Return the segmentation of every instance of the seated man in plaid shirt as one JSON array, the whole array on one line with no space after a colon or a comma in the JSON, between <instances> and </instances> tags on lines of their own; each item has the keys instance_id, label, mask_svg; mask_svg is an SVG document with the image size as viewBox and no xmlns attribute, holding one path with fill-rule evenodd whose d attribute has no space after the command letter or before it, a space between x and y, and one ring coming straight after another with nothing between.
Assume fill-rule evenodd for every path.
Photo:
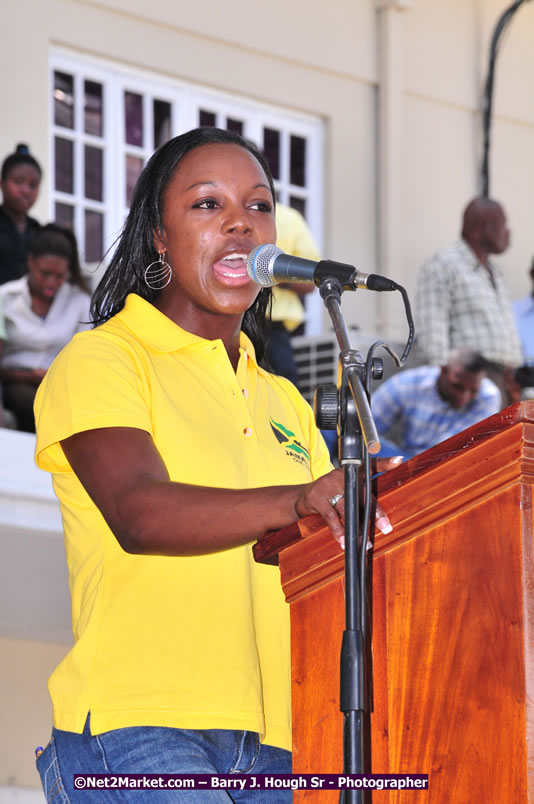
<instances>
[{"instance_id":1,"label":"seated man in plaid shirt","mask_svg":"<svg viewBox=\"0 0 534 804\"><path fill-rule=\"evenodd\" d=\"M441 442L500 410L501 404L500 392L495 384L486 377L486 361L479 353L471 350L458 350L453 352L445 366L423 366L399 372L382 383L373 394L371 400L372 411L381 442L380 456L391 456L401 454L409 458ZM395 428L395 443L384 437Z\"/></svg>"}]
</instances>

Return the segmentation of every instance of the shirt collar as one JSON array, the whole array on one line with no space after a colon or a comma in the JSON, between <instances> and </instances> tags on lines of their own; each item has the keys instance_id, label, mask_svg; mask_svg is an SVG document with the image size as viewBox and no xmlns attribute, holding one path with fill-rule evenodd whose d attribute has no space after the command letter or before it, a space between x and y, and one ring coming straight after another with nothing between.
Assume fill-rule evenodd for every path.
<instances>
[{"instance_id":1,"label":"shirt collar","mask_svg":"<svg viewBox=\"0 0 534 804\"><path fill-rule=\"evenodd\" d=\"M463 238L459 240L459 248L463 255L463 256L473 269L475 269L478 267L483 267L480 262L476 255L467 242Z\"/></svg>"},{"instance_id":2,"label":"shirt collar","mask_svg":"<svg viewBox=\"0 0 534 804\"><path fill-rule=\"evenodd\" d=\"M185 330L175 323L151 303L136 294L129 294L126 299L125 307L115 316L143 342L154 350L164 353L174 352L191 346L206 347L220 341L210 341ZM240 349L256 362L254 348L250 340L245 333L240 332Z\"/></svg>"},{"instance_id":3,"label":"shirt collar","mask_svg":"<svg viewBox=\"0 0 534 804\"><path fill-rule=\"evenodd\" d=\"M466 262L470 263L470 267L475 270L480 268L487 273L487 269L485 268L467 242L463 238L459 240L459 247L462 252ZM488 263L494 277L498 272L496 265L488 258Z\"/></svg>"}]
</instances>

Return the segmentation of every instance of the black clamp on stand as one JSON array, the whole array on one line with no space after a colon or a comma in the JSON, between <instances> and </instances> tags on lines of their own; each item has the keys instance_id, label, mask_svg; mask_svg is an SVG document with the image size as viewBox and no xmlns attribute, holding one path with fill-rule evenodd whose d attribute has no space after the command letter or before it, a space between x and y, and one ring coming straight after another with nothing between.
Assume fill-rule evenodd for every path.
<instances>
[{"instance_id":1,"label":"black clamp on stand","mask_svg":"<svg viewBox=\"0 0 534 804\"><path fill-rule=\"evenodd\" d=\"M318 386L314 402L317 424L322 429L337 429L339 461L344 470L345 584L345 605L346 625L342 640L340 664L340 708L344 716L343 735L344 774L360 774L365 772L365 749L370 737L366 732L370 711L368 693L370 679L367 658L370 654L366 620L368 539L371 511L371 454L375 454L381 449L379 439L370 408L368 388L371 379L381 379L383 367L381 359L370 357L365 365L360 353L351 347L350 337L339 306L344 287L337 278L327 275L320 278L319 290L330 316L340 349L337 385ZM404 289L397 285L378 289L399 289L403 294L410 325L410 337L402 358L398 358L387 344L378 343L373 346L383 346L399 366L405 362L413 341L414 333L408 301ZM353 788L340 792L341 804L360 804L364 801L362 788ZM363 464L365 472L365 500L362 524L360 527L360 470Z\"/></svg>"}]
</instances>

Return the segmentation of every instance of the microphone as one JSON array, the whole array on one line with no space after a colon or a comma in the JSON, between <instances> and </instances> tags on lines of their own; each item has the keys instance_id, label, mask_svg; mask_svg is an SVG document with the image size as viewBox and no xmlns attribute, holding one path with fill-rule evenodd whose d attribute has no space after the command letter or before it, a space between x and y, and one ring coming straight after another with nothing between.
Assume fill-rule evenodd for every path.
<instances>
[{"instance_id":1,"label":"microphone","mask_svg":"<svg viewBox=\"0 0 534 804\"><path fill-rule=\"evenodd\" d=\"M288 282L294 282L313 283L319 287L322 281L328 278L333 278L339 281L344 290L355 290L359 288L377 291L393 291L400 288L395 282L385 277L375 274L368 274L357 271L352 265L327 260L315 261L290 255L285 253L274 244L265 244L257 247L251 251L247 258L246 267L249 278L255 282L265 287L271 287L279 283Z\"/></svg>"}]
</instances>

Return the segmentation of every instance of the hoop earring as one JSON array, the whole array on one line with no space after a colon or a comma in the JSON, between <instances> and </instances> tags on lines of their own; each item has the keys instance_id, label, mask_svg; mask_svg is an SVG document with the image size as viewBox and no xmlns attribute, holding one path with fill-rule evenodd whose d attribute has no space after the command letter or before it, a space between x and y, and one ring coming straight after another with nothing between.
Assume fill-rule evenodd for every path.
<instances>
[{"instance_id":1,"label":"hoop earring","mask_svg":"<svg viewBox=\"0 0 534 804\"><path fill-rule=\"evenodd\" d=\"M146 269L144 273L144 281L149 288L155 290L161 290L167 286L170 282L172 277L172 268L165 260L166 252L164 252L159 254L159 260L151 263Z\"/></svg>"}]
</instances>

